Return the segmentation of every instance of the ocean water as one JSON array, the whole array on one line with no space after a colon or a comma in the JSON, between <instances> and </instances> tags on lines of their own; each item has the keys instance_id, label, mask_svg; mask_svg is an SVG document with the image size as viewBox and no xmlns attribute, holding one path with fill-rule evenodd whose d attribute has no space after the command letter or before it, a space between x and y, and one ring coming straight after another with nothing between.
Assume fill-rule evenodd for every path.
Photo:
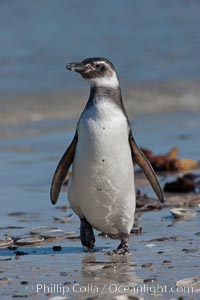
<instances>
[{"instance_id":1,"label":"ocean water","mask_svg":"<svg viewBox=\"0 0 200 300\"><path fill-rule=\"evenodd\" d=\"M87 57L102 56L110 59L114 64L119 74L123 93L126 97L126 102L131 105L134 112L154 112L158 110L191 109L196 110L200 108L200 92L199 88L200 72L200 2L196 0L189 2L185 0L149 0L134 1L128 0L104 1L81 0L69 1L62 0L56 1L52 0L46 1L21 0L17 1L1 1L0 8L0 39L1 43L0 52L0 122L6 124L13 124L44 119L68 117L67 111L69 106L76 117L87 97L87 85L76 73L67 73L65 66L67 62L81 60Z\"/></svg>"}]
</instances>

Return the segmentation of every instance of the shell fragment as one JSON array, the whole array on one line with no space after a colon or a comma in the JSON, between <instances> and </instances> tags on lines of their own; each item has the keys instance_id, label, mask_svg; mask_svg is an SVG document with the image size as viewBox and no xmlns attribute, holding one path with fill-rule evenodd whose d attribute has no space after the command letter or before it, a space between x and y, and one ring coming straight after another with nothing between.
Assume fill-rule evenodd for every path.
<instances>
[{"instance_id":1,"label":"shell fragment","mask_svg":"<svg viewBox=\"0 0 200 300\"><path fill-rule=\"evenodd\" d=\"M41 236L45 238L45 239L58 238L64 238L66 235L67 234L63 231L59 230L53 230L49 231L43 232L39 235Z\"/></svg>"},{"instance_id":2,"label":"shell fragment","mask_svg":"<svg viewBox=\"0 0 200 300\"><path fill-rule=\"evenodd\" d=\"M15 241L15 244L18 245L30 245L42 242L44 241L44 238L42 237L27 237L25 238L19 239Z\"/></svg>"},{"instance_id":3,"label":"shell fragment","mask_svg":"<svg viewBox=\"0 0 200 300\"><path fill-rule=\"evenodd\" d=\"M13 244L13 239L9 238L4 238L6 239L0 239L0 248L6 248Z\"/></svg>"},{"instance_id":4,"label":"shell fragment","mask_svg":"<svg viewBox=\"0 0 200 300\"><path fill-rule=\"evenodd\" d=\"M176 218L190 218L195 217L197 213L196 212L195 210L183 208L174 208L170 210L170 213Z\"/></svg>"},{"instance_id":5,"label":"shell fragment","mask_svg":"<svg viewBox=\"0 0 200 300\"><path fill-rule=\"evenodd\" d=\"M30 234L39 234L39 235L44 232L49 231L57 231L60 229L56 227L38 227L36 228L32 228L30 232L32 233Z\"/></svg>"}]
</instances>

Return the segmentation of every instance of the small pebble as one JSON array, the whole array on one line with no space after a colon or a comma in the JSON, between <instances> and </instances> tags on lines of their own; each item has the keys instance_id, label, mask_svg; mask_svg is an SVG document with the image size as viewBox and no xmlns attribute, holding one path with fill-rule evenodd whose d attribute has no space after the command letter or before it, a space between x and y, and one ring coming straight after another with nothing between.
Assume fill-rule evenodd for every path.
<instances>
[{"instance_id":1,"label":"small pebble","mask_svg":"<svg viewBox=\"0 0 200 300\"><path fill-rule=\"evenodd\" d=\"M61 251L62 249L62 247L60 246L53 246L53 251Z\"/></svg>"},{"instance_id":2,"label":"small pebble","mask_svg":"<svg viewBox=\"0 0 200 300\"><path fill-rule=\"evenodd\" d=\"M163 264L162 262L163 265L168 265L172 264L172 261L168 260L163 260Z\"/></svg>"},{"instance_id":3,"label":"small pebble","mask_svg":"<svg viewBox=\"0 0 200 300\"><path fill-rule=\"evenodd\" d=\"M60 276L67 276L69 274L66 272L60 272Z\"/></svg>"},{"instance_id":4,"label":"small pebble","mask_svg":"<svg viewBox=\"0 0 200 300\"><path fill-rule=\"evenodd\" d=\"M155 265L152 263L146 263L142 265L142 268L151 268Z\"/></svg>"},{"instance_id":5,"label":"small pebble","mask_svg":"<svg viewBox=\"0 0 200 300\"><path fill-rule=\"evenodd\" d=\"M24 285L28 285L30 283L27 281L21 281L20 284Z\"/></svg>"},{"instance_id":6,"label":"small pebble","mask_svg":"<svg viewBox=\"0 0 200 300\"><path fill-rule=\"evenodd\" d=\"M65 282L63 282L65 283L62 285L67 286L73 283L69 281Z\"/></svg>"}]
</instances>

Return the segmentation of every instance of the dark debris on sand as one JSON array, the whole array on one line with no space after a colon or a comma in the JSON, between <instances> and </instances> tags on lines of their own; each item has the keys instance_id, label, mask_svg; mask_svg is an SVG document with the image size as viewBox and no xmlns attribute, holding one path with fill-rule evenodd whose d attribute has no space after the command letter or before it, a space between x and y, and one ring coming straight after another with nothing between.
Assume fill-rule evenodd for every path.
<instances>
[{"instance_id":1,"label":"dark debris on sand","mask_svg":"<svg viewBox=\"0 0 200 300\"><path fill-rule=\"evenodd\" d=\"M189 173L188 173L180 177L178 177L175 181L169 182L166 183L164 187L164 192L177 193L183 193L196 192L200 192L200 175Z\"/></svg>"},{"instance_id":2,"label":"dark debris on sand","mask_svg":"<svg viewBox=\"0 0 200 300\"><path fill-rule=\"evenodd\" d=\"M142 148L141 149L146 156L150 162L155 171L162 172L169 172L186 171L198 168L200 165L199 161L187 158L178 158L178 154L179 150L178 147L174 147L167 153L163 155L154 155L152 151L148 149Z\"/></svg>"},{"instance_id":3,"label":"dark debris on sand","mask_svg":"<svg viewBox=\"0 0 200 300\"><path fill-rule=\"evenodd\" d=\"M136 202L136 210L137 212L144 211L158 210L163 208L166 207L186 207L184 208L191 207L197 207L200 203L200 194L188 193L190 194L176 195L172 195L166 198L166 200L163 204L158 201L158 199L148 197L145 195L141 195L137 197Z\"/></svg>"}]
</instances>

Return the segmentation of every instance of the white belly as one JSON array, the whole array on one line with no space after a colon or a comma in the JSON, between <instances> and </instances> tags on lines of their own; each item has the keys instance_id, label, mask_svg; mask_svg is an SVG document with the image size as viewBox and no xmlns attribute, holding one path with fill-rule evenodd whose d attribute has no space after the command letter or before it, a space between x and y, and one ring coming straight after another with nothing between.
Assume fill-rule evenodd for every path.
<instances>
[{"instance_id":1,"label":"white belly","mask_svg":"<svg viewBox=\"0 0 200 300\"><path fill-rule=\"evenodd\" d=\"M72 178L69 187L68 193L70 202L73 209L80 217L84 216L93 227L107 233L117 234L120 233L129 233L134 222L135 202L135 195L133 166L130 147L128 141L128 126L126 118L120 109L114 104L107 101L103 101L84 111L80 119L78 127L78 141L72 171Z\"/></svg>"}]
</instances>

